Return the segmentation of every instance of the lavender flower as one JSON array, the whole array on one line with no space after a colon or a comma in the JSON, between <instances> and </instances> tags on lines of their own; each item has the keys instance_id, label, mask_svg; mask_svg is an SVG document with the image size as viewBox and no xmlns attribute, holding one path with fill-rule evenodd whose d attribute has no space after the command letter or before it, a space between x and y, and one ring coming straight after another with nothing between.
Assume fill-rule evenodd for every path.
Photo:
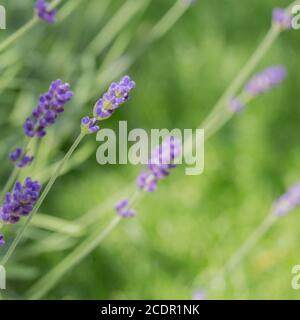
<instances>
[{"instance_id":1,"label":"lavender flower","mask_svg":"<svg viewBox=\"0 0 300 320\"><path fill-rule=\"evenodd\" d=\"M123 199L116 204L115 209L119 215L125 218L130 218L135 216L136 214L137 213L133 210L129 208L129 200L127 199Z\"/></svg>"},{"instance_id":2,"label":"lavender flower","mask_svg":"<svg viewBox=\"0 0 300 320\"><path fill-rule=\"evenodd\" d=\"M232 112L242 112L244 110L245 106L239 98L235 97L231 98L229 102L229 106Z\"/></svg>"},{"instance_id":3,"label":"lavender flower","mask_svg":"<svg viewBox=\"0 0 300 320\"><path fill-rule=\"evenodd\" d=\"M81 130L83 134L92 134L97 132L101 129L100 128L97 124L97 119L95 118L91 118L87 116L81 120Z\"/></svg>"},{"instance_id":4,"label":"lavender flower","mask_svg":"<svg viewBox=\"0 0 300 320\"><path fill-rule=\"evenodd\" d=\"M30 165L34 159L34 157L33 156L29 156L23 153L22 149L19 147L14 150L14 151L10 153L9 157L12 162L15 163L16 166L20 168L23 168Z\"/></svg>"},{"instance_id":5,"label":"lavender flower","mask_svg":"<svg viewBox=\"0 0 300 320\"><path fill-rule=\"evenodd\" d=\"M0 247L4 246L5 244L5 240L3 234L0 233Z\"/></svg>"},{"instance_id":6,"label":"lavender flower","mask_svg":"<svg viewBox=\"0 0 300 320\"><path fill-rule=\"evenodd\" d=\"M203 290L199 289L197 289L193 294L193 300L207 300L207 298L206 294Z\"/></svg>"},{"instance_id":7,"label":"lavender flower","mask_svg":"<svg viewBox=\"0 0 300 320\"><path fill-rule=\"evenodd\" d=\"M129 99L129 94L131 90L135 88L136 85L135 82L131 80L129 76L125 76L117 83L112 83L109 88L107 92L104 94L102 98L98 100L94 108L94 117L98 120L109 118L117 108Z\"/></svg>"},{"instance_id":8,"label":"lavender flower","mask_svg":"<svg viewBox=\"0 0 300 320\"><path fill-rule=\"evenodd\" d=\"M35 9L37 14L40 19L50 24L55 23L56 19L57 11L53 9L51 9L49 4L44 0L37 0L35 5Z\"/></svg>"},{"instance_id":9,"label":"lavender flower","mask_svg":"<svg viewBox=\"0 0 300 320\"><path fill-rule=\"evenodd\" d=\"M14 224L18 222L22 216L28 216L31 212L37 200L38 200L41 189L41 184L37 181L32 181L31 178L27 177L23 185L18 181L16 183L12 192L12 193L8 192L5 197L4 203L0 209L0 218L3 222L7 223Z\"/></svg>"},{"instance_id":10,"label":"lavender flower","mask_svg":"<svg viewBox=\"0 0 300 320\"><path fill-rule=\"evenodd\" d=\"M52 82L48 92L40 96L39 101L37 107L33 109L31 118L27 118L23 126L24 130L26 136L31 137L37 136L38 137L42 137L46 135L46 128L54 124L57 118L60 113L64 112L64 105L72 99L73 94L68 83L64 83L59 79Z\"/></svg>"},{"instance_id":11,"label":"lavender flower","mask_svg":"<svg viewBox=\"0 0 300 320\"><path fill-rule=\"evenodd\" d=\"M288 189L288 191L283 195L275 202L273 206L272 213L277 216L282 216L286 215L300 205L300 182L297 183L297 184Z\"/></svg>"},{"instance_id":12,"label":"lavender flower","mask_svg":"<svg viewBox=\"0 0 300 320\"><path fill-rule=\"evenodd\" d=\"M285 78L287 74L287 73L286 69L282 66L278 65L280 66L273 66L257 74L247 83L245 87L245 91L249 94L253 96L257 96L258 95L266 92L270 90L274 87L280 84Z\"/></svg>"},{"instance_id":13,"label":"lavender flower","mask_svg":"<svg viewBox=\"0 0 300 320\"><path fill-rule=\"evenodd\" d=\"M277 24L283 29L291 29L292 27L292 15L288 13L285 9L281 8L275 8L272 13L272 18L273 22Z\"/></svg>"},{"instance_id":14,"label":"lavender flower","mask_svg":"<svg viewBox=\"0 0 300 320\"><path fill-rule=\"evenodd\" d=\"M142 171L137 180L137 186L145 191L149 192L153 192L156 190L158 181L166 177L170 174L171 170L177 166L174 163L175 159L181 154L181 143L175 136L171 136L166 138L162 144L157 146L152 152L149 162L148 167L148 171Z\"/></svg>"}]
</instances>

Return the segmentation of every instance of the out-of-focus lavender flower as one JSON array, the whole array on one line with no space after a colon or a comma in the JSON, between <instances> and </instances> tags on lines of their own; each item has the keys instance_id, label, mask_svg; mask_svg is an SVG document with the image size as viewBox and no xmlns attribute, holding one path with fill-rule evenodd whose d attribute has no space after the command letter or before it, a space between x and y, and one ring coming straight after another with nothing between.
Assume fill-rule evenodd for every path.
<instances>
[{"instance_id":1,"label":"out-of-focus lavender flower","mask_svg":"<svg viewBox=\"0 0 300 320\"><path fill-rule=\"evenodd\" d=\"M300 182L297 183L297 184L288 189L288 191L283 195L275 202L273 206L272 213L277 216L282 216L286 215L300 205Z\"/></svg>"},{"instance_id":2,"label":"out-of-focus lavender flower","mask_svg":"<svg viewBox=\"0 0 300 320\"><path fill-rule=\"evenodd\" d=\"M135 216L136 214L137 213L133 210L129 208L129 200L127 199L123 199L116 204L115 209L117 213L121 216L125 218L130 218Z\"/></svg>"},{"instance_id":3,"label":"out-of-focus lavender flower","mask_svg":"<svg viewBox=\"0 0 300 320\"><path fill-rule=\"evenodd\" d=\"M34 157L33 156L29 156L25 154L23 154L22 148L19 147L9 154L10 161L11 160L17 167L22 168L26 167L30 165L34 159Z\"/></svg>"},{"instance_id":4,"label":"out-of-focus lavender flower","mask_svg":"<svg viewBox=\"0 0 300 320\"><path fill-rule=\"evenodd\" d=\"M37 181L32 181L30 177L27 177L23 185L18 181L16 183L12 192L8 192L5 197L2 207L0 207L0 219L5 223L14 224L18 222L22 216L28 216L31 212L37 200L38 200L41 189L41 184Z\"/></svg>"},{"instance_id":5,"label":"out-of-focus lavender flower","mask_svg":"<svg viewBox=\"0 0 300 320\"><path fill-rule=\"evenodd\" d=\"M286 69L282 66L278 65L279 66L273 66L264 70L261 72L257 74L246 84L245 89L246 92L251 95L254 96L261 94L270 90L274 87L280 84L285 78L287 74L287 73Z\"/></svg>"},{"instance_id":6,"label":"out-of-focus lavender flower","mask_svg":"<svg viewBox=\"0 0 300 320\"><path fill-rule=\"evenodd\" d=\"M100 129L99 125L96 123L98 122L96 118L91 118L87 116L81 120L81 130L83 134L92 134L98 132Z\"/></svg>"},{"instance_id":7,"label":"out-of-focus lavender flower","mask_svg":"<svg viewBox=\"0 0 300 320\"><path fill-rule=\"evenodd\" d=\"M156 190L158 181L164 178L169 175L172 169L176 167L174 163L175 159L180 155L182 151L181 142L175 136L171 136L166 138L162 144L158 146L152 151L148 166L148 171L142 171L137 180L137 186L145 191L152 192Z\"/></svg>"},{"instance_id":8,"label":"out-of-focus lavender flower","mask_svg":"<svg viewBox=\"0 0 300 320\"><path fill-rule=\"evenodd\" d=\"M27 118L23 126L24 130L26 136L31 137L37 136L38 137L42 137L46 135L46 128L54 124L59 114L63 112L65 104L71 100L73 93L70 89L70 85L68 83L64 83L59 79L52 82L48 92L40 96L39 101L37 107L33 109L31 118Z\"/></svg>"},{"instance_id":9,"label":"out-of-focus lavender flower","mask_svg":"<svg viewBox=\"0 0 300 320\"><path fill-rule=\"evenodd\" d=\"M193 298L191 299L196 300L207 300L207 297L205 292L203 292L205 291L201 289L197 289L193 294Z\"/></svg>"},{"instance_id":10,"label":"out-of-focus lavender flower","mask_svg":"<svg viewBox=\"0 0 300 320\"><path fill-rule=\"evenodd\" d=\"M273 12L272 13L272 18L273 22L277 24L283 29L291 29L292 27L292 15L282 8L274 8Z\"/></svg>"},{"instance_id":11,"label":"out-of-focus lavender flower","mask_svg":"<svg viewBox=\"0 0 300 320\"><path fill-rule=\"evenodd\" d=\"M235 97L233 98L231 98L229 102L229 106L232 112L242 112L244 110L245 106L239 98Z\"/></svg>"},{"instance_id":12,"label":"out-of-focus lavender flower","mask_svg":"<svg viewBox=\"0 0 300 320\"><path fill-rule=\"evenodd\" d=\"M48 23L55 23L56 19L57 11L53 9L51 9L49 4L44 0L37 0L35 5L35 9L37 14L40 19Z\"/></svg>"},{"instance_id":13,"label":"out-of-focus lavender flower","mask_svg":"<svg viewBox=\"0 0 300 320\"><path fill-rule=\"evenodd\" d=\"M109 118L117 108L129 99L129 94L131 90L135 88L136 85L134 81L131 80L129 76L124 76L119 82L111 84L107 92L103 96L103 97L99 99L95 105L94 110L94 117L98 120Z\"/></svg>"},{"instance_id":14,"label":"out-of-focus lavender flower","mask_svg":"<svg viewBox=\"0 0 300 320\"><path fill-rule=\"evenodd\" d=\"M4 246L5 244L5 240L3 234L0 233L0 247Z\"/></svg>"},{"instance_id":15,"label":"out-of-focus lavender flower","mask_svg":"<svg viewBox=\"0 0 300 320\"><path fill-rule=\"evenodd\" d=\"M181 0L181 3L184 5L188 6L196 3L196 0Z\"/></svg>"}]
</instances>

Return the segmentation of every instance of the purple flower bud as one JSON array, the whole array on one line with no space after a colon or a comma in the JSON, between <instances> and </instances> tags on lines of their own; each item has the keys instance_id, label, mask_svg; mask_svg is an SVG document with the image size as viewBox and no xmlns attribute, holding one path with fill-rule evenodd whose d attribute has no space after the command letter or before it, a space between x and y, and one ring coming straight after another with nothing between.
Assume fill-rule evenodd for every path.
<instances>
[{"instance_id":1,"label":"purple flower bud","mask_svg":"<svg viewBox=\"0 0 300 320\"><path fill-rule=\"evenodd\" d=\"M88 117L84 117L81 121L81 130L83 134L92 134L97 132L101 129L100 128L97 124L97 122L98 122L96 118L91 118L87 116Z\"/></svg>"},{"instance_id":2,"label":"purple flower bud","mask_svg":"<svg viewBox=\"0 0 300 320\"><path fill-rule=\"evenodd\" d=\"M285 9L279 8L275 8L272 13L272 18L273 22L277 24L283 29L291 29L292 27L292 15L288 13Z\"/></svg>"},{"instance_id":3,"label":"purple flower bud","mask_svg":"<svg viewBox=\"0 0 300 320\"><path fill-rule=\"evenodd\" d=\"M244 110L245 106L241 101L239 98L235 97L234 97L232 98L231 98L229 102L229 106L232 112L237 112L235 113L242 112Z\"/></svg>"},{"instance_id":4,"label":"purple flower bud","mask_svg":"<svg viewBox=\"0 0 300 320\"><path fill-rule=\"evenodd\" d=\"M17 167L22 168L26 167L30 165L34 159L33 155L32 157L22 153L24 152L22 150L19 146L15 151L11 152L9 156L12 162L14 162Z\"/></svg>"},{"instance_id":5,"label":"purple flower bud","mask_svg":"<svg viewBox=\"0 0 300 320\"><path fill-rule=\"evenodd\" d=\"M0 233L0 247L4 246L5 244L5 240L3 234Z\"/></svg>"},{"instance_id":6,"label":"purple flower bud","mask_svg":"<svg viewBox=\"0 0 300 320\"><path fill-rule=\"evenodd\" d=\"M37 14L40 19L46 22L51 24L56 22L56 17L57 11L53 9L50 9L50 7L48 3L44 0L37 0L35 5L35 9Z\"/></svg>"},{"instance_id":7,"label":"purple flower bud","mask_svg":"<svg viewBox=\"0 0 300 320\"><path fill-rule=\"evenodd\" d=\"M59 79L52 82L48 91L48 92L40 96L39 101L37 107L33 109L31 118L27 118L23 126L25 135L29 137L33 137L36 136L41 138L46 135L46 128L54 124L59 114L63 112L65 104L71 100L73 94L68 83L64 83Z\"/></svg>"},{"instance_id":8,"label":"purple flower bud","mask_svg":"<svg viewBox=\"0 0 300 320\"><path fill-rule=\"evenodd\" d=\"M153 192L156 190L158 181L166 177L170 174L171 170L177 166L174 163L175 159L181 154L182 150L181 142L174 136L171 136L166 138L162 144L158 146L152 151L148 166L148 171L142 171L137 180L137 186L145 191L149 192Z\"/></svg>"},{"instance_id":9,"label":"purple flower bud","mask_svg":"<svg viewBox=\"0 0 300 320\"><path fill-rule=\"evenodd\" d=\"M118 108L129 99L129 94L131 90L135 88L136 85L134 81L131 80L129 76L125 76L117 83L112 83L109 88L107 92L103 95L101 99L99 99L95 105L94 110L94 117L98 120L109 118L117 108Z\"/></svg>"},{"instance_id":10,"label":"purple flower bud","mask_svg":"<svg viewBox=\"0 0 300 320\"><path fill-rule=\"evenodd\" d=\"M5 223L14 224L18 222L22 216L26 216L30 214L37 200L38 200L41 189L41 184L37 181L32 181L30 177L27 177L23 185L18 181L16 183L12 192L8 192L5 196L3 204L0 208L0 219Z\"/></svg>"},{"instance_id":11,"label":"purple flower bud","mask_svg":"<svg viewBox=\"0 0 300 320\"><path fill-rule=\"evenodd\" d=\"M282 216L286 215L300 205L300 182L288 189L288 191L283 195L275 202L273 206L272 213L277 216Z\"/></svg>"},{"instance_id":12,"label":"purple flower bud","mask_svg":"<svg viewBox=\"0 0 300 320\"><path fill-rule=\"evenodd\" d=\"M197 289L193 294L193 300L207 300L207 298L206 294L203 290L199 289Z\"/></svg>"},{"instance_id":13,"label":"purple flower bud","mask_svg":"<svg viewBox=\"0 0 300 320\"><path fill-rule=\"evenodd\" d=\"M287 74L287 73L286 69L284 67L279 65L280 66L274 66L264 70L261 72L257 74L246 84L245 89L247 93L253 96L255 96L266 92L270 90L274 87L280 84L285 78Z\"/></svg>"},{"instance_id":14,"label":"purple flower bud","mask_svg":"<svg viewBox=\"0 0 300 320\"><path fill-rule=\"evenodd\" d=\"M116 204L115 209L118 214L124 218L130 218L135 216L136 214L137 213L133 210L129 208L129 201L128 199L125 199L121 200Z\"/></svg>"}]
</instances>

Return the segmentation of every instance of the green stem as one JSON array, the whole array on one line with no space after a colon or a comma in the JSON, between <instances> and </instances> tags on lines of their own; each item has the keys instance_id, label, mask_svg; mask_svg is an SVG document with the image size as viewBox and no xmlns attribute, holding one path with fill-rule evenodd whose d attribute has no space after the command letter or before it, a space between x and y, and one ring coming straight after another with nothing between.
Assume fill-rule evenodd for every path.
<instances>
[{"instance_id":1,"label":"green stem","mask_svg":"<svg viewBox=\"0 0 300 320\"><path fill-rule=\"evenodd\" d=\"M229 272L233 271L236 266L242 261L249 252L255 245L269 230L273 225L278 218L278 217L270 213L266 218L255 230L247 239L242 245L231 257L217 275L213 279L211 282L211 287L219 289L224 282L226 276Z\"/></svg>"},{"instance_id":2,"label":"green stem","mask_svg":"<svg viewBox=\"0 0 300 320\"><path fill-rule=\"evenodd\" d=\"M19 39L36 25L40 20L37 16L35 16L30 20L23 26L15 32L0 44L0 53L6 49L12 44L18 40ZM54 8L58 6L62 1L63 0L55 0L50 4L51 8Z\"/></svg>"},{"instance_id":3,"label":"green stem","mask_svg":"<svg viewBox=\"0 0 300 320\"><path fill-rule=\"evenodd\" d=\"M60 280L62 276L81 261L99 245L115 228L119 224L122 219L122 216L115 216L107 227L101 232L102 227L96 229L93 234L88 237L85 241L74 250L63 260L57 265L47 274L32 287L28 292L27 297L30 299L39 299L55 286L56 283Z\"/></svg>"},{"instance_id":4,"label":"green stem","mask_svg":"<svg viewBox=\"0 0 300 320\"><path fill-rule=\"evenodd\" d=\"M30 223L34 215L39 209L48 194L55 182L59 176L65 164L69 159L79 144L82 140L84 136L82 132L77 138L58 166L56 170L49 181L40 197L33 209L32 213L30 215L17 234L16 238L14 240L8 249L0 264L4 266L10 258L21 239L23 235Z\"/></svg>"},{"instance_id":5,"label":"green stem","mask_svg":"<svg viewBox=\"0 0 300 320\"><path fill-rule=\"evenodd\" d=\"M20 167L19 169L17 166L15 166L10 175L6 183L1 192L0 199L2 200L4 197L6 193L10 191L14 183L17 178L20 171Z\"/></svg>"}]
</instances>

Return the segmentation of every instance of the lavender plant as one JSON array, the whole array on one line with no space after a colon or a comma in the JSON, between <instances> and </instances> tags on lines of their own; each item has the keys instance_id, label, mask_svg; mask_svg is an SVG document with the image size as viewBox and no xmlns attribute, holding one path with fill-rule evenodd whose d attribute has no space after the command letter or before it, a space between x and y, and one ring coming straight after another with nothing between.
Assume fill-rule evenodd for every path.
<instances>
[{"instance_id":1,"label":"lavender plant","mask_svg":"<svg viewBox=\"0 0 300 320\"><path fill-rule=\"evenodd\" d=\"M22 227L3 258L0 264L5 265L17 246L32 219L33 215L37 212L60 174L62 169L82 140L86 135L94 133L99 130L99 126L96 123L108 118L124 103L129 99L129 92L135 88L135 82L131 80L129 76L124 76L118 83L112 83L107 92L96 102L93 113L94 117L91 124L91 120L87 121L87 117L83 118L81 122L81 132L60 163L42 193L26 222ZM25 134L29 136L36 136L43 137L46 133L45 128L54 123L58 113L63 112L63 105L70 99L72 95L69 90L69 86L66 86L59 81L52 84L48 93L40 98L40 105L33 112L33 119L27 119L24 125Z\"/></svg>"},{"instance_id":2,"label":"lavender plant","mask_svg":"<svg viewBox=\"0 0 300 320\"><path fill-rule=\"evenodd\" d=\"M232 115L244 108L246 101L240 102L236 95L240 87L247 79L270 47L281 31L285 29L281 23L273 17L273 23L269 32L261 44L229 87L213 109L211 113L201 127L206 129L209 134L205 136L208 137L228 121ZM115 207L118 214L107 227L101 233L98 229L82 243L61 262L34 286L31 289L27 295L31 298L40 298L54 286L63 274L78 263L98 245L103 241L108 234L116 227L123 217L131 217L135 215L133 208L133 204L139 197L140 193L135 193L131 199L127 198L120 201ZM276 67L253 78L246 87L249 91L248 96L251 100L259 94L267 91L280 83L285 77L284 69ZM139 185L143 190L150 191L156 190L157 177L151 173L148 175L152 178L147 181L148 173L143 172L138 179ZM235 98L235 103L239 103L239 108L232 109L232 102ZM289 14L290 7L284 10L285 14ZM255 83L256 89L252 90ZM292 5L300 2L295 1ZM263 84L260 82L263 78Z\"/></svg>"}]
</instances>

